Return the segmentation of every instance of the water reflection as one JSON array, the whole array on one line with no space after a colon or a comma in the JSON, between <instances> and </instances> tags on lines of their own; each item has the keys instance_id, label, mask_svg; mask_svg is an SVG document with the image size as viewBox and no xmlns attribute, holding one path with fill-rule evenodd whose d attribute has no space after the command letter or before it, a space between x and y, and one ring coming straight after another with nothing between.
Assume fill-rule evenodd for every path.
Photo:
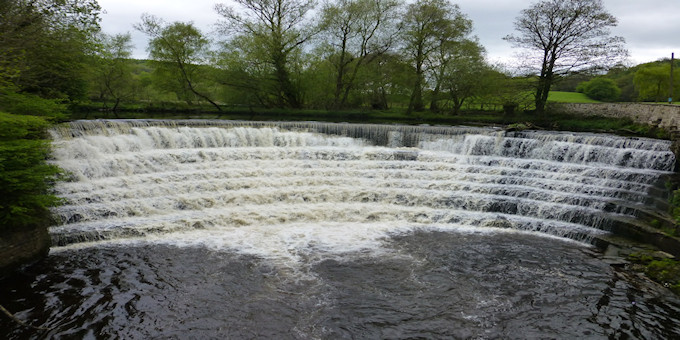
<instances>
[{"instance_id":1,"label":"water reflection","mask_svg":"<svg viewBox=\"0 0 680 340\"><path fill-rule=\"evenodd\" d=\"M521 233L421 232L398 235L383 241L383 252L353 252L342 254L321 251L309 252L294 269L265 259L202 247L181 247L165 245L103 246L57 252L42 263L29 268L22 274L0 283L6 292L0 300L19 317L36 325L53 328L48 335L54 338L117 338L136 339L159 338L254 338L301 339L400 338L649 338L672 338L680 335L680 301L665 289L603 261L595 249L551 238ZM11 339L40 338L39 334L2 319L0 327Z\"/></svg>"}]
</instances>

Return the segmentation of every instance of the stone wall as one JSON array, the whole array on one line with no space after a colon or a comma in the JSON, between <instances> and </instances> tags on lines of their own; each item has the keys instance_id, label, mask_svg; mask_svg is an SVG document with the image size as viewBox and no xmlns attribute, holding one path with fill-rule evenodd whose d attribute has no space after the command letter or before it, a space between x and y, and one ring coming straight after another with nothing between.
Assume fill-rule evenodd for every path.
<instances>
[{"instance_id":1,"label":"stone wall","mask_svg":"<svg viewBox=\"0 0 680 340\"><path fill-rule=\"evenodd\" d=\"M638 123L647 124L667 129L673 132L680 132L680 105L656 104L632 103L562 103L554 105L550 108L556 112L589 116L601 116L617 118L629 118Z\"/></svg>"},{"instance_id":2,"label":"stone wall","mask_svg":"<svg viewBox=\"0 0 680 340\"><path fill-rule=\"evenodd\" d=\"M50 236L46 227L41 228L30 228L18 230L3 230L0 234L0 277L6 275L12 270L24 264L35 261L47 255L50 245Z\"/></svg>"}]
</instances>

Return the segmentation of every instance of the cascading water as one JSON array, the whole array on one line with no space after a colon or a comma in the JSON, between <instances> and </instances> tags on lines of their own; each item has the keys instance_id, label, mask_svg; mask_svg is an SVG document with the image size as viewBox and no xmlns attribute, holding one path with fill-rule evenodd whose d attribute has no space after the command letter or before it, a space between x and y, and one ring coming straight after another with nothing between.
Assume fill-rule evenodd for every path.
<instances>
[{"instance_id":1,"label":"cascading water","mask_svg":"<svg viewBox=\"0 0 680 340\"><path fill-rule=\"evenodd\" d=\"M54 131L55 163L68 172L73 181L58 184L57 192L67 203L54 211L63 224L53 228L54 243L61 246L77 242L145 237L197 242L215 247L242 248L243 240L276 231L278 239L287 244L256 246L264 240L250 240L249 245L259 256L271 251L299 253L311 242L332 247L338 230L344 235L341 250L349 245L374 249L372 242L391 233L424 228L437 230L490 227L537 231L587 242L604 231L623 214L635 214L635 206L644 204L660 176L672 169L674 160L667 141L556 133L522 132L507 133L492 129L378 126L349 124L212 122L146 122L80 121Z\"/></svg>"},{"instance_id":2,"label":"cascading water","mask_svg":"<svg viewBox=\"0 0 680 340\"><path fill-rule=\"evenodd\" d=\"M49 325L61 337L99 335L116 337L349 338L453 337L457 338L615 336L653 337L680 334L680 303L658 286L640 287L640 281L609 267L588 244L608 233L612 226L635 217L639 211L653 205L659 183L673 168L675 160L668 141L600 135L534 131L510 132L489 128L215 121L150 121L79 121L53 128L54 163L66 171L69 181L57 183L56 192L66 203L53 211L60 224L51 228L53 246L50 274L37 274L29 283L44 293L49 306L35 317L35 323ZM62 308L71 311L77 321L61 322ZM81 307L64 305L74 299Z\"/></svg>"}]
</instances>

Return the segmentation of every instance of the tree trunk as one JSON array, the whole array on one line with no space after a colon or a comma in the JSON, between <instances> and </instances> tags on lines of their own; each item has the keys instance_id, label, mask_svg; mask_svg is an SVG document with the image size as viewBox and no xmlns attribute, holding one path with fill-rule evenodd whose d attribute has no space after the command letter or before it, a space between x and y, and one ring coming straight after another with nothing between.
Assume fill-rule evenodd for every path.
<instances>
[{"instance_id":1,"label":"tree trunk","mask_svg":"<svg viewBox=\"0 0 680 340\"><path fill-rule=\"evenodd\" d=\"M337 109L341 109L345 104L345 98L341 98L345 88L345 77L347 65L350 64L345 60L346 56L346 50L347 38L345 34L342 41L342 47L340 53L340 59L338 65L338 71L336 79L336 86L332 108Z\"/></svg>"},{"instance_id":2,"label":"tree trunk","mask_svg":"<svg viewBox=\"0 0 680 340\"><path fill-rule=\"evenodd\" d=\"M183 62L177 58L177 62L181 72L183 78L187 85L190 92L203 99L207 101L212 105L217 108L218 112L222 111L219 105L217 104L204 94L200 93L195 89ZM191 104L188 99L187 102L190 106Z\"/></svg>"},{"instance_id":3,"label":"tree trunk","mask_svg":"<svg viewBox=\"0 0 680 340\"><path fill-rule=\"evenodd\" d=\"M545 108L552 83L553 79L551 71L546 74L546 75L540 78L535 100L536 107L536 111L539 115L545 113Z\"/></svg>"},{"instance_id":4,"label":"tree trunk","mask_svg":"<svg viewBox=\"0 0 680 340\"><path fill-rule=\"evenodd\" d=\"M112 109L112 111L115 117L118 118L119 118L118 113L117 115L118 109L118 107L120 103L120 98L116 98L115 103Z\"/></svg>"},{"instance_id":5,"label":"tree trunk","mask_svg":"<svg viewBox=\"0 0 680 340\"><path fill-rule=\"evenodd\" d=\"M422 111L424 107L422 97L422 76L423 72L422 68L424 60L423 48L422 43L418 48L416 59L416 77L413 91L409 101L409 105L407 110L407 114L410 114L415 111L417 112Z\"/></svg>"},{"instance_id":6,"label":"tree trunk","mask_svg":"<svg viewBox=\"0 0 680 340\"><path fill-rule=\"evenodd\" d=\"M414 112L418 112L423 110L422 92L421 81L418 79L411 95L407 112L407 114Z\"/></svg>"},{"instance_id":7,"label":"tree trunk","mask_svg":"<svg viewBox=\"0 0 680 340\"><path fill-rule=\"evenodd\" d=\"M286 55L281 52L275 52L273 55L275 71L275 76L279 86L279 96L283 104L292 108L297 109L301 108L301 104L299 100L295 89L290 79L289 73L286 68Z\"/></svg>"},{"instance_id":8,"label":"tree trunk","mask_svg":"<svg viewBox=\"0 0 680 340\"><path fill-rule=\"evenodd\" d=\"M439 111L438 100L440 89L439 82L438 82L433 91L432 96L430 103L430 111L433 112L437 112Z\"/></svg>"}]
</instances>

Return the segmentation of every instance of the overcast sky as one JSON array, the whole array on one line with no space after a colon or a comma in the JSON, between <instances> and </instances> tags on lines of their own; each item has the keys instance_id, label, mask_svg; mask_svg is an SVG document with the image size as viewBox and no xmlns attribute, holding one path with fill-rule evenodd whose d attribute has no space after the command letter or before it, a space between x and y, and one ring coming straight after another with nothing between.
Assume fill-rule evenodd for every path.
<instances>
[{"instance_id":1,"label":"overcast sky","mask_svg":"<svg viewBox=\"0 0 680 340\"><path fill-rule=\"evenodd\" d=\"M669 58L672 52L676 52L676 57L680 58L680 0L604 0L605 8L619 20L619 25L613 29L613 34L624 37L630 54L630 62L634 64L657 60L663 58ZM104 32L111 34L130 32L136 46L134 58L147 58L146 48L147 38L142 34L134 30L133 25L139 22L142 13L148 13L163 18L166 22L179 21L193 21L205 34L213 31L214 25L219 19L212 6L217 3L231 3L227 0L98 0L105 12L101 25ZM472 20L474 25L474 33L487 50L487 59L491 62L507 62L517 51L501 38L513 32L513 23L521 10L536 2L525 0L458 0L453 2L459 5L462 12Z\"/></svg>"}]
</instances>

